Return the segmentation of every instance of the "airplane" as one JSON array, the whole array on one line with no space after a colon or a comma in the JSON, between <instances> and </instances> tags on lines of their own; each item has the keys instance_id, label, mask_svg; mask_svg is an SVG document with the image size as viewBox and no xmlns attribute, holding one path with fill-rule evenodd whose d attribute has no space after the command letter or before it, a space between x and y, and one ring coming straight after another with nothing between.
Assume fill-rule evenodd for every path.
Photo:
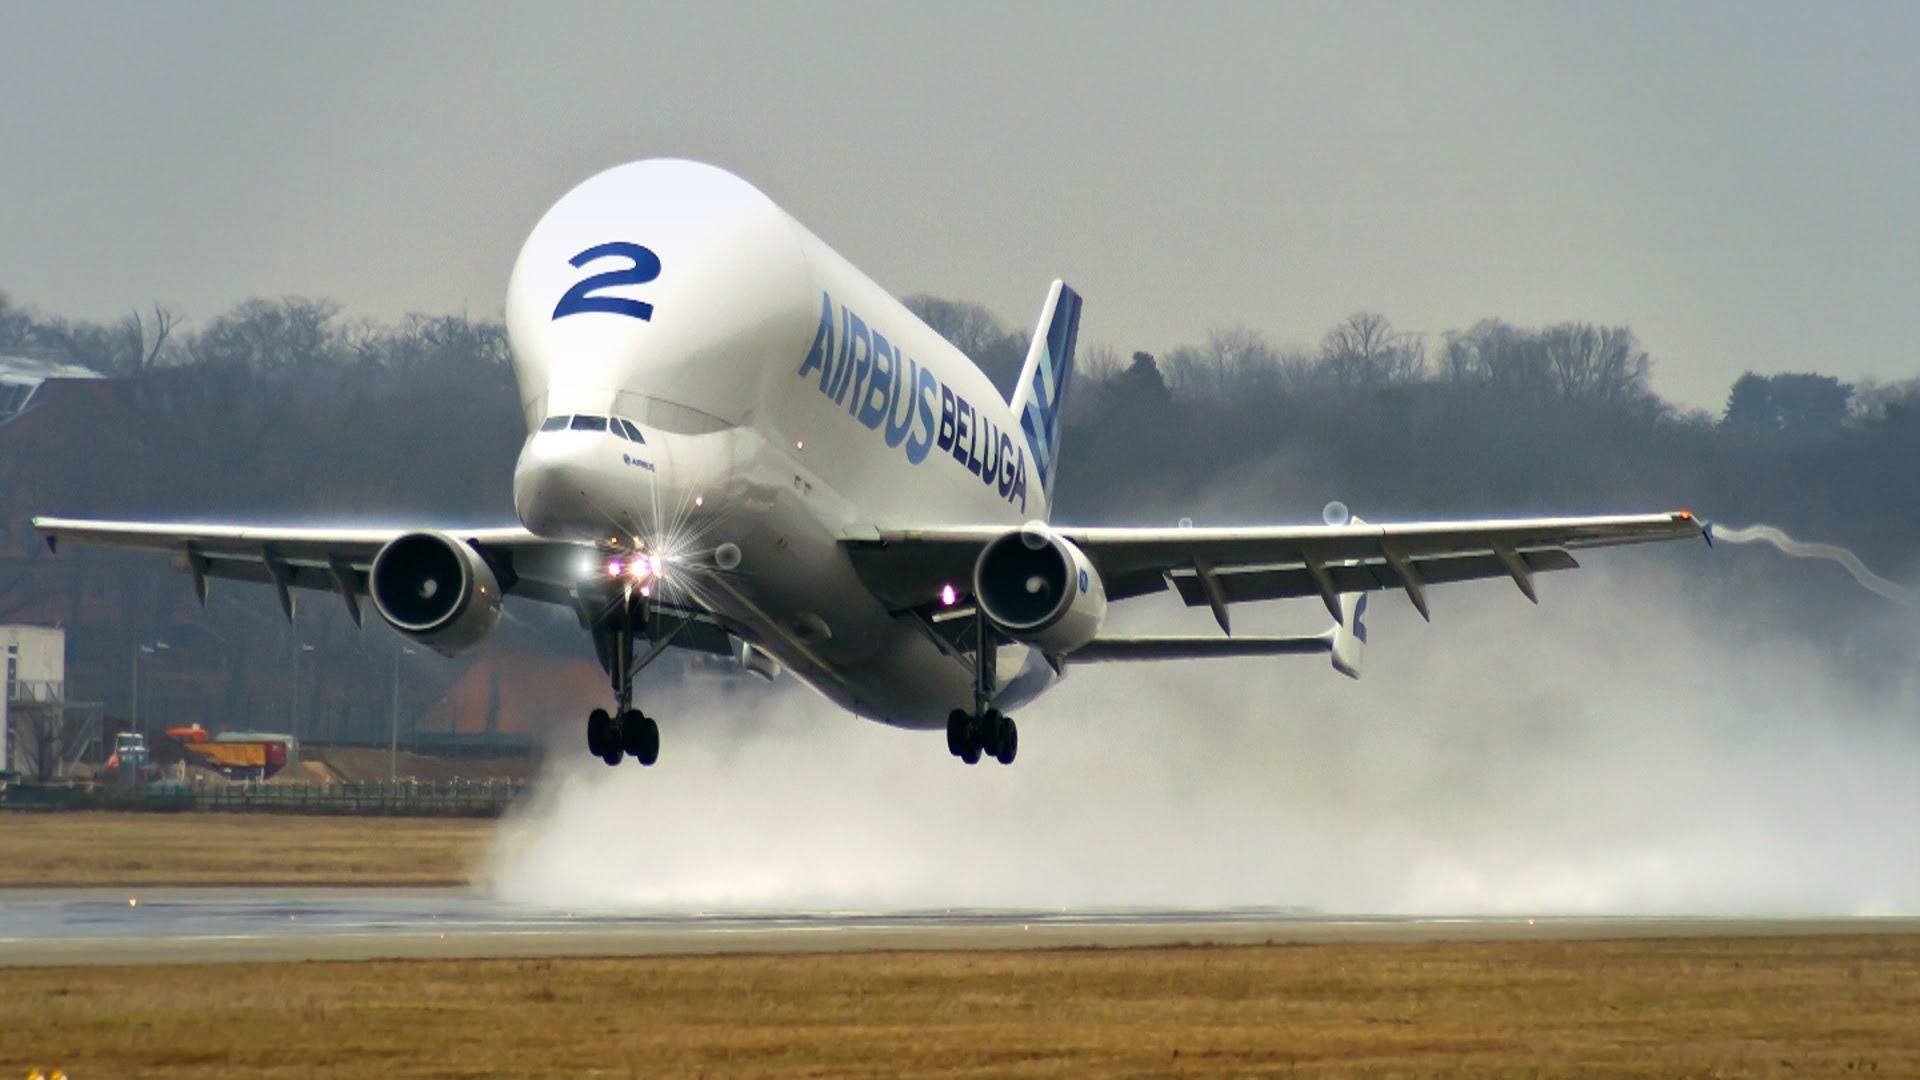
<instances>
[{"instance_id":1,"label":"airplane","mask_svg":"<svg viewBox=\"0 0 1920 1080\"><path fill-rule=\"evenodd\" d=\"M1429 585L1505 577L1536 604L1535 574L1575 567L1575 549L1709 535L1691 512L1370 525L1330 503L1324 524L1244 527L1080 527L1051 522L1062 434L1061 407L1072 380L1082 297L1062 281L1052 282L1010 401L971 360L754 186L717 166L655 158L616 166L582 182L545 212L519 251L506 294L506 322L527 433L512 476L517 524L478 529L330 527L325 528L34 518L49 548L73 541L169 555L203 604L213 577L269 583L290 620L297 589L335 592L357 625L364 597L395 631L450 657L481 642L499 621L505 596L560 605L576 614L611 682L612 709L594 709L585 721L587 750L607 763L658 761L660 729L635 703L635 677L670 647L730 656L745 670L771 679L784 669L853 714L905 729L945 730L949 753L968 764L1015 761L1019 730L1011 716L1082 663L1325 654L1340 674L1360 676L1368 594L1398 589L1429 622ZM1214 616L1220 635L1118 636L1102 632L1109 604L1169 592ZM1332 627L1307 636L1234 636L1229 615L1234 604L1317 596Z\"/></svg>"}]
</instances>

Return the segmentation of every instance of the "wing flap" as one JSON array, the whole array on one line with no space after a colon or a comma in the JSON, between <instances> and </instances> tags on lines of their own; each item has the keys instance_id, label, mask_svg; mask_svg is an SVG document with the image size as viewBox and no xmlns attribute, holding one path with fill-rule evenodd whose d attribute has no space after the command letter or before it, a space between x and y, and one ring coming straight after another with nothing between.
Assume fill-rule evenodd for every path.
<instances>
[{"instance_id":1,"label":"wing flap","mask_svg":"<svg viewBox=\"0 0 1920 1080\"><path fill-rule=\"evenodd\" d=\"M261 526L208 523L161 523L36 517L32 524L54 551L62 543L77 543L168 556L174 568L194 575L196 588L204 600L204 579L220 578L294 589L365 595L367 571L381 547L410 528ZM585 546L544 540L517 526L475 529L448 528L440 530L473 544L499 560L513 582L507 591L539 600L571 605L572 587ZM349 597L350 611L358 605Z\"/></svg>"},{"instance_id":2,"label":"wing flap","mask_svg":"<svg viewBox=\"0 0 1920 1080\"><path fill-rule=\"evenodd\" d=\"M1224 599L1229 604L1320 595L1319 585L1304 566L1232 569L1214 572ZM1485 554L1408 559L1421 584L1438 584L1481 579L1510 577L1510 571L1498 557L1490 552ZM1347 565L1329 565L1324 568L1339 593L1405 588L1406 583L1400 572L1384 558ZM1536 573L1577 568L1579 563L1566 550L1551 548L1517 553L1529 570ZM1167 577L1188 607L1206 607L1210 601L1195 570L1168 570Z\"/></svg>"},{"instance_id":3,"label":"wing flap","mask_svg":"<svg viewBox=\"0 0 1920 1080\"><path fill-rule=\"evenodd\" d=\"M1330 634L1293 637L1216 637L1208 636L1130 637L1097 639L1068 655L1072 663L1097 662L1123 662L1207 658L1216 659L1328 653L1334 645Z\"/></svg>"},{"instance_id":4,"label":"wing flap","mask_svg":"<svg viewBox=\"0 0 1920 1080\"><path fill-rule=\"evenodd\" d=\"M1508 576L1527 591L1531 572L1576 567L1571 550L1701 537L1702 524L1685 510L1657 514L1385 524L1180 528L1054 528L1086 553L1109 586L1110 600L1157 592L1170 581L1188 604L1194 603L1198 564L1203 563L1222 581L1226 603L1329 593L1314 577L1315 568L1325 573L1333 592L1402 588L1421 606L1426 584ZM944 584L965 585L981 548L1008 531L1007 525L858 530L842 541L862 579L895 611L930 604ZM1411 582L1395 565L1409 567L1420 580Z\"/></svg>"}]
</instances>

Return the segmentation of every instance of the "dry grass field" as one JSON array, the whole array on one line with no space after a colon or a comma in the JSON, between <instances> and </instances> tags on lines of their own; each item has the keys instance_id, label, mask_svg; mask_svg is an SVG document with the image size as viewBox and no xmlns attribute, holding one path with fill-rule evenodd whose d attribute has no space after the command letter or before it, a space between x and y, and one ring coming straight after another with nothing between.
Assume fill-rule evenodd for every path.
<instances>
[{"instance_id":1,"label":"dry grass field","mask_svg":"<svg viewBox=\"0 0 1920 1080\"><path fill-rule=\"evenodd\" d=\"M986 1076L1337 1074L1455 1075L1920 1075L1920 936L1839 936L1485 944L1372 944L982 953L897 953L623 959L438 961L11 970L0 1003L0 1074L59 1066L72 1077L150 1075L387 1076L968 1074Z\"/></svg>"},{"instance_id":2,"label":"dry grass field","mask_svg":"<svg viewBox=\"0 0 1920 1080\"><path fill-rule=\"evenodd\" d=\"M414 886L467 884L497 823L489 820L240 814L84 813L17 813L0 815L0 886L177 885L351 885Z\"/></svg>"}]
</instances>

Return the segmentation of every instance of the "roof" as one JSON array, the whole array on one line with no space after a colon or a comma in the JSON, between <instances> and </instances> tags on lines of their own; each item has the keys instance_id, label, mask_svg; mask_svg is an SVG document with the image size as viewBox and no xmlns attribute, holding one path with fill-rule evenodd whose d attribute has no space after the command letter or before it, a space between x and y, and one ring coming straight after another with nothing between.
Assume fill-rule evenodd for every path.
<instances>
[{"instance_id":1,"label":"roof","mask_svg":"<svg viewBox=\"0 0 1920 1080\"><path fill-rule=\"evenodd\" d=\"M49 378L75 378L96 379L105 377L98 372L84 366L28 357L0 356L0 379L42 381Z\"/></svg>"},{"instance_id":2,"label":"roof","mask_svg":"<svg viewBox=\"0 0 1920 1080\"><path fill-rule=\"evenodd\" d=\"M24 411L34 399L40 386L50 379L100 379L105 377L88 368L77 365L34 358L0 356L0 425Z\"/></svg>"}]
</instances>

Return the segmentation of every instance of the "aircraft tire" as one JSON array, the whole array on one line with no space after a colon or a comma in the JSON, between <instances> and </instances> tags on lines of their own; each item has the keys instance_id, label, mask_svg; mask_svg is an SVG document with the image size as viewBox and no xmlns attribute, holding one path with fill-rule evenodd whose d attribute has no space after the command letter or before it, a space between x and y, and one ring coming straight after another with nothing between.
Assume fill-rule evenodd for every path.
<instances>
[{"instance_id":1,"label":"aircraft tire","mask_svg":"<svg viewBox=\"0 0 1920 1080\"><path fill-rule=\"evenodd\" d=\"M638 710L630 710L622 716L622 748L644 767L653 765L658 759L660 744L660 736L657 723Z\"/></svg>"},{"instance_id":2,"label":"aircraft tire","mask_svg":"<svg viewBox=\"0 0 1920 1080\"><path fill-rule=\"evenodd\" d=\"M618 745L607 748L601 756L601 760L608 766L617 766L621 762L623 755L622 749Z\"/></svg>"},{"instance_id":3,"label":"aircraft tire","mask_svg":"<svg viewBox=\"0 0 1920 1080\"><path fill-rule=\"evenodd\" d=\"M587 723L587 743L590 754L597 757L604 757L606 753L611 719L610 715L603 709L594 709L589 715Z\"/></svg>"},{"instance_id":4,"label":"aircraft tire","mask_svg":"<svg viewBox=\"0 0 1920 1080\"><path fill-rule=\"evenodd\" d=\"M982 754L982 749L979 744L970 742L962 750L960 757L967 765L975 765L980 761Z\"/></svg>"},{"instance_id":5,"label":"aircraft tire","mask_svg":"<svg viewBox=\"0 0 1920 1080\"><path fill-rule=\"evenodd\" d=\"M950 754L957 757L962 756L968 739L969 716L964 710L956 709L950 713L947 725L947 744Z\"/></svg>"},{"instance_id":6,"label":"aircraft tire","mask_svg":"<svg viewBox=\"0 0 1920 1080\"><path fill-rule=\"evenodd\" d=\"M1011 717L1000 716L999 721L994 757L1002 765L1011 765L1016 758L1018 738L1017 726Z\"/></svg>"},{"instance_id":7,"label":"aircraft tire","mask_svg":"<svg viewBox=\"0 0 1920 1080\"><path fill-rule=\"evenodd\" d=\"M975 726L974 742L980 746L985 756L997 757L1005 729L1006 719L997 709L988 709L980 718Z\"/></svg>"}]
</instances>

